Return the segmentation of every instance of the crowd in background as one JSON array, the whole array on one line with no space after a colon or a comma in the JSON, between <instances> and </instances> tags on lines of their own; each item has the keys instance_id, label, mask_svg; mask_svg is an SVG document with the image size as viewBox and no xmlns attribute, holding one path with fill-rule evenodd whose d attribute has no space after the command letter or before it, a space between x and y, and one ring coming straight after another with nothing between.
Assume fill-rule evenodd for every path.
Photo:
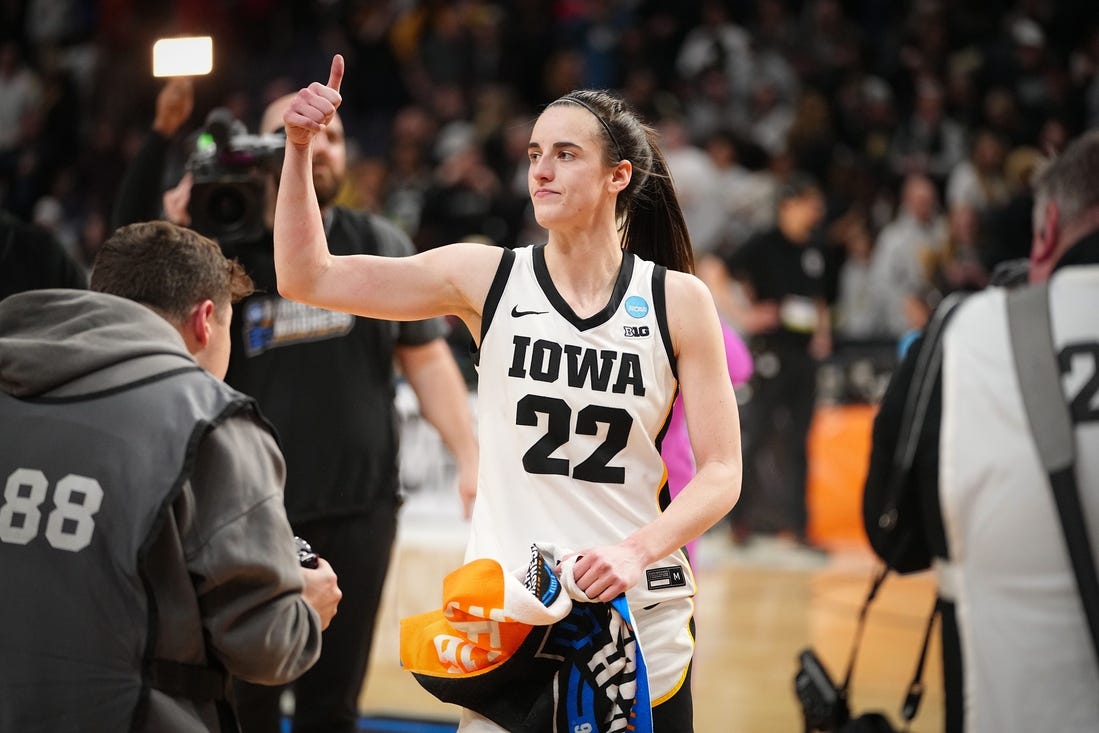
<instances>
[{"instance_id":1,"label":"crowd in background","mask_svg":"<svg viewBox=\"0 0 1099 733\"><path fill-rule=\"evenodd\" d=\"M350 70L341 110L347 130L350 174L340 202L382 213L406 229L421 250L471 237L509 246L536 243L543 236L530 215L526 185L526 145L530 122L543 104L575 88L606 88L620 93L660 131L699 258L731 250L773 223L775 188L796 172L813 176L827 196L820 241L827 260L835 339L895 341L917 326L946 291L984 286L994 265L1026 254L1030 239L1029 175L1044 155L1058 152L1073 135L1099 125L1099 5L1092 0L973 0L959 4L933 0L514 0L344 0L153 3L146 0L11 0L0 3L0 208L50 229L75 258L86 267L111 228L110 211L121 176L148 129L161 80L151 76L151 45L161 35L210 34L215 42L214 72L197 80L193 132L211 108L226 107L253 132L266 103L324 74L334 51L344 53ZM176 157L185 161L187 135L180 135Z\"/></svg>"}]
</instances>

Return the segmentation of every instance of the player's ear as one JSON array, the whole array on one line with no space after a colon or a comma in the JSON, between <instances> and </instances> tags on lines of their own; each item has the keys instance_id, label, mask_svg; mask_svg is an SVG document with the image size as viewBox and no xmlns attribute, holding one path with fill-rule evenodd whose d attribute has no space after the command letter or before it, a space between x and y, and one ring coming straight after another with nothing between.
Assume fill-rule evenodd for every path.
<instances>
[{"instance_id":1,"label":"player's ear","mask_svg":"<svg viewBox=\"0 0 1099 733\"><path fill-rule=\"evenodd\" d=\"M629 184L632 179L632 163L628 160L622 160L617 163L612 171L611 180L611 188L613 192L617 193L625 189Z\"/></svg>"},{"instance_id":2,"label":"player's ear","mask_svg":"<svg viewBox=\"0 0 1099 733\"><path fill-rule=\"evenodd\" d=\"M212 320L214 316L215 306L212 300L206 299L195 304L182 325L181 332L190 353L194 354L208 346L213 329Z\"/></svg>"}]
</instances>

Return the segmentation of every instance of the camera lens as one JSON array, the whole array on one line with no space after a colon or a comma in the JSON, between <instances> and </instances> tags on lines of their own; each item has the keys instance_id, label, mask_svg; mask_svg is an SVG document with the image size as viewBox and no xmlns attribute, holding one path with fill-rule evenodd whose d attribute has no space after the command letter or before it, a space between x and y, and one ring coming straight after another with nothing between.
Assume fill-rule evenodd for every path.
<instances>
[{"instance_id":1,"label":"camera lens","mask_svg":"<svg viewBox=\"0 0 1099 733\"><path fill-rule=\"evenodd\" d=\"M222 187L210 195L207 209L211 222L222 227L230 228L241 223L247 214L248 203L239 189L232 187Z\"/></svg>"},{"instance_id":2,"label":"camera lens","mask_svg":"<svg viewBox=\"0 0 1099 733\"><path fill-rule=\"evenodd\" d=\"M263 216L264 180L252 171L239 172L216 170L203 170L201 176L197 175L192 189L189 207L193 228L200 233L216 239L222 244L259 241L263 237L264 227Z\"/></svg>"}]
</instances>

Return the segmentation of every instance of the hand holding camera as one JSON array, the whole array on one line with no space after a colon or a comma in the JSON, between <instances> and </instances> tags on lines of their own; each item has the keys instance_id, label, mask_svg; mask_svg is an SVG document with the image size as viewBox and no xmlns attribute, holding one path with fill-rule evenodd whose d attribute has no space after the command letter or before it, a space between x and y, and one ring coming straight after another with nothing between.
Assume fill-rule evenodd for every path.
<instances>
[{"instance_id":1,"label":"hand holding camera","mask_svg":"<svg viewBox=\"0 0 1099 733\"><path fill-rule=\"evenodd\" d=\"M194 104L194 88L192 78L184 76L170 78L158 94L156 102L156 109L153 128L165 138L170 139L174 136L191 115Z\"/></svg>"},{"instance_id":2,"label":"hand holding camera","mask_svg":"<svg viewBox=\"0 0 1099 733\"><path fill-rule=\"evenodd\" d=\"M299 563L303 569L302 574L304 585L302 593L303 599L314 608L320 617L322 630L326 628L336 613L338 605L342 597L342 592L338 586L337 577L330 565L313 551L309 543L299 537L295 537L294 541Z\"/></svg>"},{"instance_id":3,"label":"hand holding camera","mask_svg":"<svg viewBox=\"0 0 1099 733\"><path fill-rule=\"evenodd\" d=\"M305 568L316 569L319 563L319 558L313 550L308 542L300 537L295 536L294 541L298 559L301 566Z\"/></svg>"}]
</instances>

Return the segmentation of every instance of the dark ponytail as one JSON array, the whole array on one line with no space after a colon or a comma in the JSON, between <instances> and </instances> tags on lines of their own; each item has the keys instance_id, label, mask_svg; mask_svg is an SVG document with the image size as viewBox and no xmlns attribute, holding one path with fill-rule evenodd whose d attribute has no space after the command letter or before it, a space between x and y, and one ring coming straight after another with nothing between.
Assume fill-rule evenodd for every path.
<instances>
[{"instance_id":1,"label":"dark ponytail","mask_svg":"<svg viewBox=\"0 0 1099 733\"><path fill-rule=\"evenodd\" d=\"M629 160L633 167L633 176L629 185L618 196L616 214L623 227L623 249L670 269L689 273L694 271L693 251L685 220L663 154L658 145L656 131L641 121L623 101L603 91L582 90L570 92L550 105L570 103L583 107L592 113L600 123L605 143L605 162L612 166L623 160Z\"/></svg>"}]
</instances>

